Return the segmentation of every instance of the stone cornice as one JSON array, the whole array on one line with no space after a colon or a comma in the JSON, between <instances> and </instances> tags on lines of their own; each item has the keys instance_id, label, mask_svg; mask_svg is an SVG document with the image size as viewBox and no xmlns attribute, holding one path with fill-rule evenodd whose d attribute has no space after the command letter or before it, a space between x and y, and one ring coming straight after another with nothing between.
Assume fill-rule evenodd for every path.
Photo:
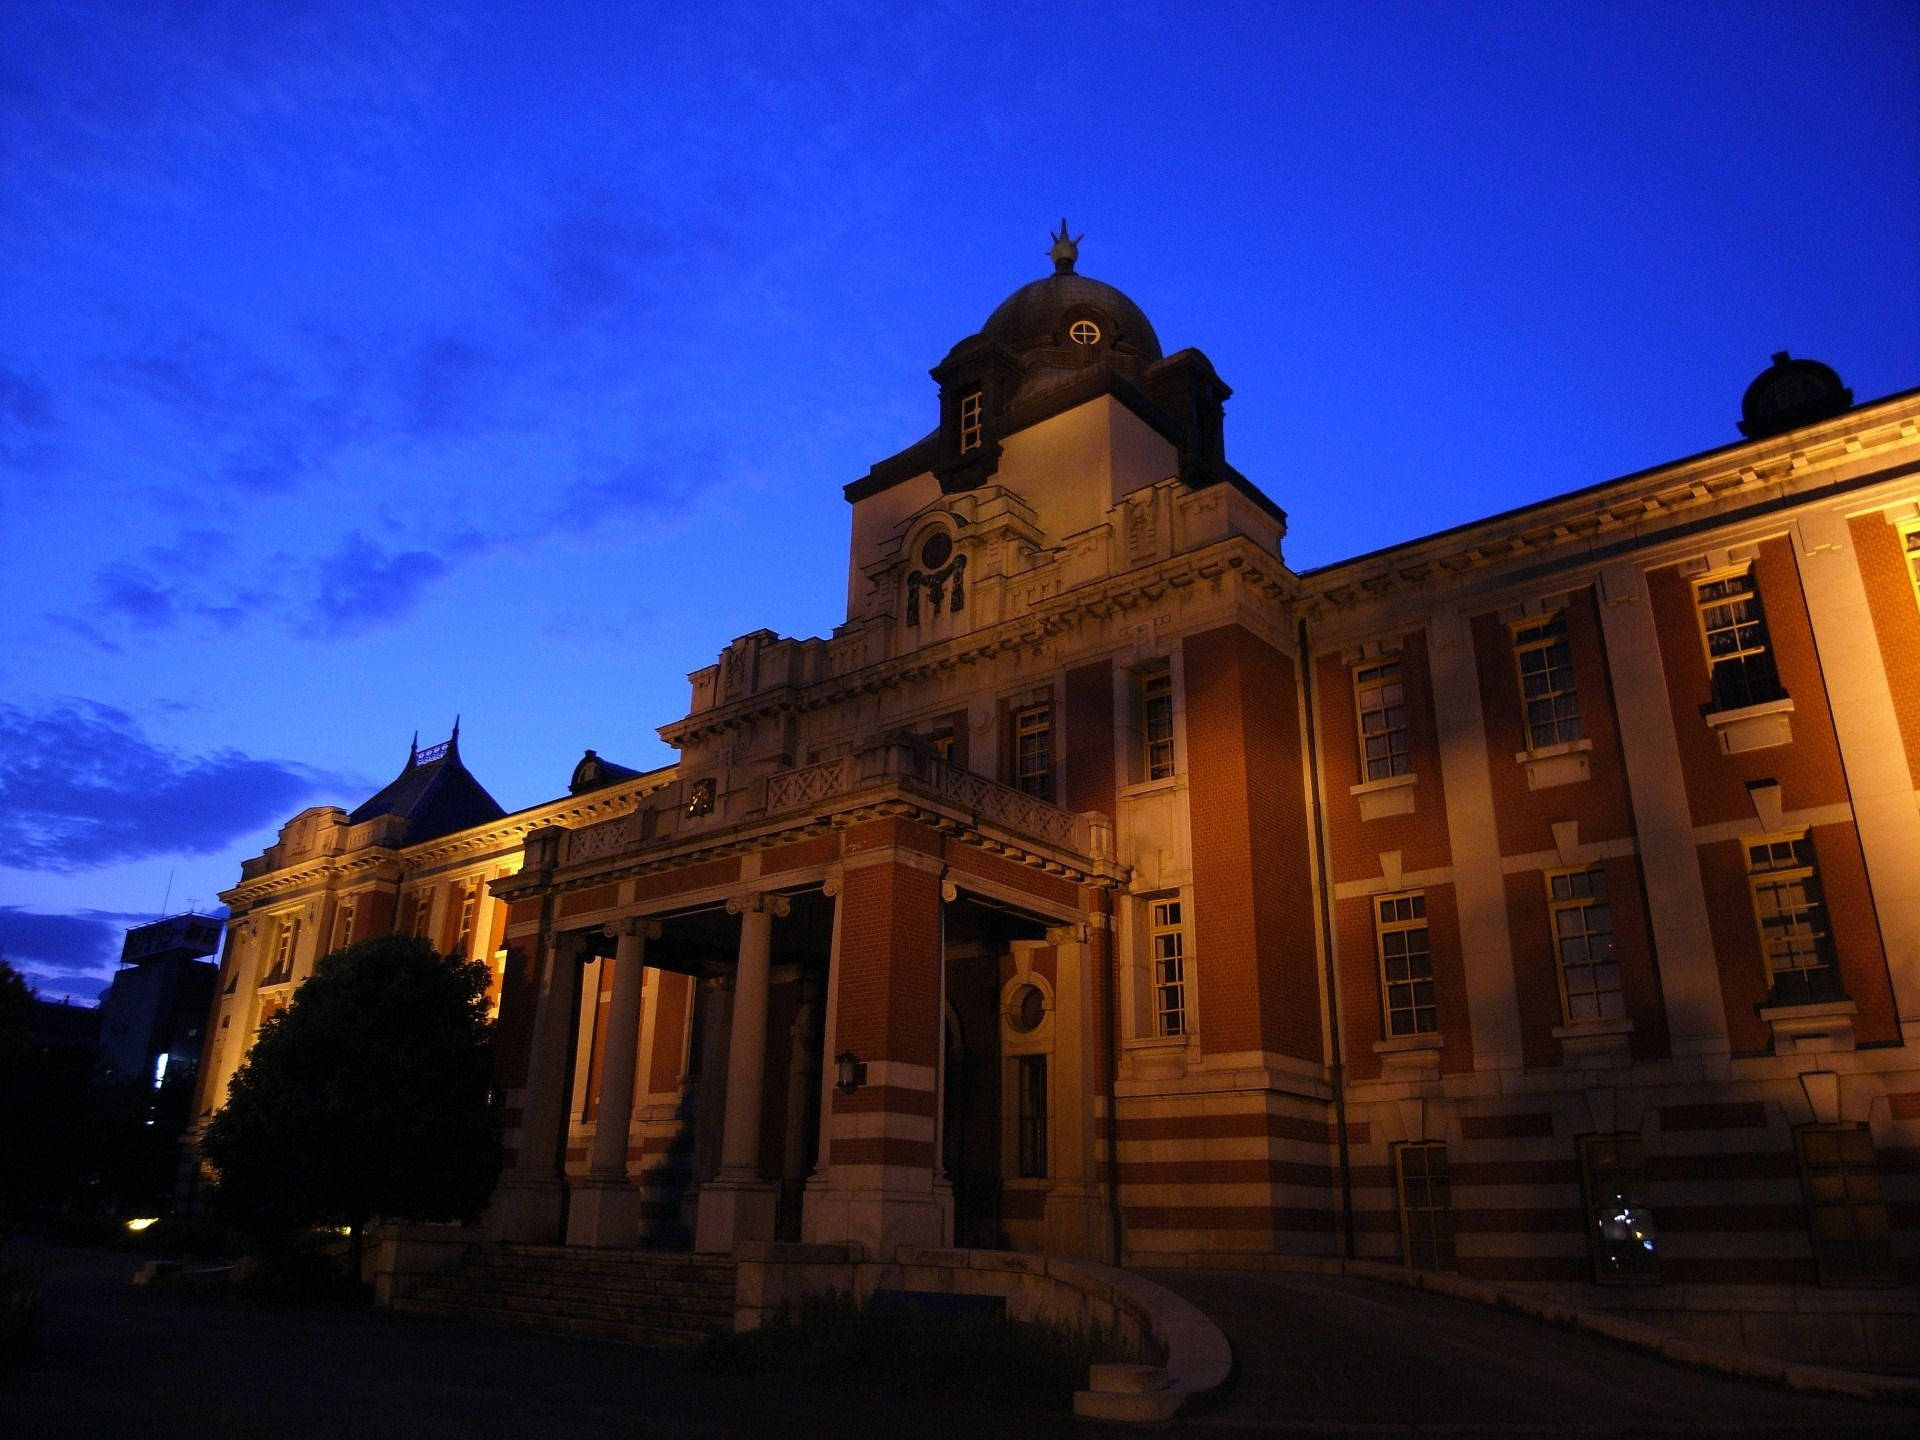
<instances>
[{"instance_id":1,"label":"stone cornice","mask_svg":"<svg viewBox=\"0 0 1920 1440\"><path fill-rule=\"evenodd\" d=\"M300 863L244 878L241 884L220 894L220 900L236 913L311 887L369 878L398 882L419 871L502 853L518 853L528 832L569 819L588 822L617 818L635 810L646 797L674 782L678 772L669 767L652 771L630 783L563 797L473 828L437 838L415 847L369 846L347 852L315 856Z\"/></svg>"},{"instance_id":2,"label":"stone cornice","mask_svg":"<svg viewBox=\"0 0 1920 1440\"><path fill-rule=\"evenodd\" d=\"M805 685L780 685L660 728L665 742L680 748L700 738L785 713L819 709L863 695L915 684L943 672L983 662L1003 653L1040 645L1092 618L1100 619L1154 604L1168 593L1227 576L1277 604L1293 597L1299 582L1283 561L1244 536L1234 535L1154 564L1071 588L1022 614L977 631Z\"/></svg>"},{"instance_id":3,"label":"stone cornice","mask_svg":"<svg viewBox=\"0 0 1920 1440\"><path fill-rule=\"evenodd\" d=\"M1920 391L1911 391L1786 435L1732 446L1620 478L1393 547L1306 572L1298 576L1300 601L1307 614L1356 608L1386 595L1514 565L1566 564L1570 550L1584 558L1599 546L1618 547L1657 543L1660 533L1708 515L1708 507L1794 495L1821 486L1836 467L1888 455L1920 439Z\"/></svg>"}]
</instances>

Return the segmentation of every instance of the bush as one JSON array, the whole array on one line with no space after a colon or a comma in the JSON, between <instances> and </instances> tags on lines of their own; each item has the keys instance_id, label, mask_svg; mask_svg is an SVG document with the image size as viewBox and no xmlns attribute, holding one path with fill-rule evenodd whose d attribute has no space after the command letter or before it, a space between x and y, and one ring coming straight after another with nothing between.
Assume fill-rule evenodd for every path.
<instances>
[{"instance_id":1,"label":"bush","mask_svg":"<svg viewBox=\"0 0 1920 1440\"><path fill-rule=\"evenodd\" d=\"M700 1368L725 1374L765 1374L882 1391L904 1397L983 1400L1005 1404L1040 1404L1069 1409L1073 1393L1086 1387L1089 1365L1102 1362L1138 1363L1147 1358L1115 1328L979 1317L956 1317L859 1303L846 1293L827 1293L776 1312L760 1329L711 1339L695 1359Z\"/></svg>"}]
</instances>

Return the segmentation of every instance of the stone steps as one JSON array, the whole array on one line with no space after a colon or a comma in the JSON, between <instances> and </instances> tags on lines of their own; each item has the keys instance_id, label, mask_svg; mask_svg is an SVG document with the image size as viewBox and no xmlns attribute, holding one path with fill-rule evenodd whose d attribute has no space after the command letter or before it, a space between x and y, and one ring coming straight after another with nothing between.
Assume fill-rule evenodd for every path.
<instances>
[{"instance_id":1,"label":"stone steps","mask_svg":"<svg viewBox=\"0 0 1920 1440\"><path fill-rule=\"evenodd\" d=\"M396 1300L394 1308L406 1313L463 1319L661 1346L689 1347L732 1329L735 1267L728 1261L658 1252L592 1251L543 1246L495 1245L472 1254L459 1271L422 1280L411 1293Z\"/></svg>"}]
</instances>

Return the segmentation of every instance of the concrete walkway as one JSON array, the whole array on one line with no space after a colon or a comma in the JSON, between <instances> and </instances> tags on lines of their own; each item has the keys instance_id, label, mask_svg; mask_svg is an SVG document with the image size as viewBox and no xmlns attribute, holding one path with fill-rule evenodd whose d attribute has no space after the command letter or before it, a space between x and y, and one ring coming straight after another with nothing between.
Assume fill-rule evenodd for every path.
<instances>
[{"instance_id":1,"label":"concrete walkway","mask_svg":"<svg viewBox=\"0 0 1920 1440\"><path fill-rule=\"evenodd\" d=\"M1920 1436L1920 1410L1793 1392L1682 1366L1599 1338L1444 1295L1358 1278L1307 1274L1179 1270L1143 1272L1195 1305L1224 1329L1236 1351L1236 1382L1217 1404L1182 1421L1196 1433L1238 1429L1278 1434L1565 1435Z\"/></svg>"}]
</instances>

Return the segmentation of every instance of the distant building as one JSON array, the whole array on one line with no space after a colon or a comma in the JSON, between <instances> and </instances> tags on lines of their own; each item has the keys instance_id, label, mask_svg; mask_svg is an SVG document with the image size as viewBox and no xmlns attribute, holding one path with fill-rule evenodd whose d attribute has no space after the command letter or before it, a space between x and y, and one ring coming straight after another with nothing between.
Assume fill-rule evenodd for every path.
<instances>
[{"instance_id":1,"label":"distant building","mask_svg":"<svg viewBox=\"0 0 1920 1440\"><path fill-rule=\"evenodd\" d=\"M1745 394L1740 442L1303 574L1282 559L1283 510L1225 458L1225 384L1198 350L1166 353L1143 311L1114 287L1079 275L1063 229L1054 274L1019 289L939 363L932 431L852 483L847 619L826 639L751 632L693 675L690 712L660 729L680 762L642 775L586 755L564 797L502 815L446 745L420 755L367 807L304 811L224 896L234 916L201 1109L215 1106L254 1033L328 948L394 929L493 964L513 1156L488 1224L499 1237L602 1246L680 1242L719 1252L759 1239L1013 1247L1171 1265L1346 1254L1538 1288L1787 1353L1913 1365L1920 1291L1920 391L1858 405L1829 368L1782 354ZM1391 502L1366 476L1322 475L1366 506ZM642 636L623 654L610 636L608 663L665 664ZM715 583L750 583L712 537Z\"/></svg>"},{"instance_id":2,"label":"distant building","mask_svg":"<svg viewBox=\"0 0 1920 1440\"><path fill-rule=\"evenodd\" d=\"M99 1049L102 1065L115 1078L139 1080L154 1090L180 1091L191 1097L196 1080L219 967L205 958L218 952L224 923L220 917L183 913L130 929L123 945L121 965L101 999Z\"/></svg>"}]
</instances>

